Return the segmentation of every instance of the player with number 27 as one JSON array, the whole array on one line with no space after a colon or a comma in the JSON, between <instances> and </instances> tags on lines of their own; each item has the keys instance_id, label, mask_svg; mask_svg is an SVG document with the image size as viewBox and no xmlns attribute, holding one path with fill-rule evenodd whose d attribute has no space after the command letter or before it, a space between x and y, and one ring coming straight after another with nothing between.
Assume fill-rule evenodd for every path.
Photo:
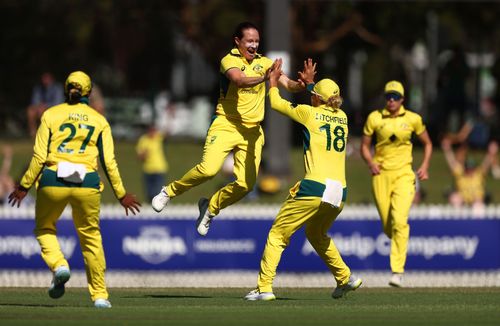
<instances>
[{"instance_id":1,"label":"player with number 27","mask_svg":"<svg viewBox=\"0 0 500 326\"><path fill-rule=\"evenodd\" d=\"M53 274L53 279L48 292L50 297L56 299L64 295L66 282L70 279L69 265L62 252L57 239L56 223L68 203L71 205L73 219L79 238L85 264L89 293L96 308L110 308L104 276L106 266L99 225L100 203L103 185L97 172L99 160L117 198L125 209L126 214L139 212L139 204L134 195L127 193L123 185L115 158L113 140L110 126L106 118L89 106L89 97L92 87L90 77L83 72L77 71L70 74L65 83L66 102L47 109L41 118L41 124L37 131L34 149L34 154L29 166L20 183L9 196L9 203L19 206L30 188L36 183L37 191L35 213L35 234L41 248L41 255Z\"/></svg>"}]
</instances>

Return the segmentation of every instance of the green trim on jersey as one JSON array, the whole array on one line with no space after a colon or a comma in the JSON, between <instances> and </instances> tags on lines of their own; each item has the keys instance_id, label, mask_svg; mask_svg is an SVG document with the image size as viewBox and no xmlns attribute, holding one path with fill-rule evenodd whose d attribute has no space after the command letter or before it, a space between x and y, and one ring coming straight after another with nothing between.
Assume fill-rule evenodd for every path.
<instances>
[{"instance_id":1,"label":"green trim on jersey","mask_svg":"<svg viewBox=\"0 0 500 326\"><path fill-rule=\"evenodd\" d=\"M307 127L303 125L301 125L302 129L303 139L303 149L305 154L308 149L309 151L310 145L310 137L311 139L310 133Z\"/></svg>"},{"instance_id":2,"label":"green trim on jersey","mask_svg":"<svg viewBox=\"0 0 500 326\"><path fill-rule=\"evenodd\" d=\"M86 174L83 183L74 183L66 181L64 179L57 177L57 172L49 169L44 169L39 183L39 188L46 187L63 187L76 188L74 187L83 188L89 188L100 189L100 180L99 176L97 172L90 172Z\"/></svg>"},{"instance_id":3,"label":"green trim on jersey","mask_svg":"<svg viewBox=\"0 0 500 326\"><path fill-rule=\"evenodd\" d=\"M306 197L310 196L317 197L322 197L326 187L325 184L316 181L305 179L303 179L300 183L299 189L296 195L296 197ZM343 189L342 201L345 202L347 197L347 188L348 187L344 188Z\"/></svg>"}]
</instances>

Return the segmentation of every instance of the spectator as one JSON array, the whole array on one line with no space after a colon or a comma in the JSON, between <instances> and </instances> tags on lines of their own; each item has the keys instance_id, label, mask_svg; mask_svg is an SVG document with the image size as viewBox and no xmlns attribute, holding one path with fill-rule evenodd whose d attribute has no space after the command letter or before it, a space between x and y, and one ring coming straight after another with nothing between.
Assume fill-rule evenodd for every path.
<instances>
[{"instance_id":1,"label":"spectator","mask_svg":"<svg viewBox=\"0 0 500 326\"><path fill-rule=\"evenodd\" d=\"M466 121L456 133L449 133L445 135L444 139L452 145L456 145L457 149L455 155L457 161L462 164L465 164L465 160L469 148L482 149L487 149L493 142L498 147L500 140L500 123L497 108L491 103L487 102L481 105L479 115L469 117ZM500 179L500 164L496 155L491 158L491 168L492 174L495 179Z\"/></svg>"},{"instance_id":2,"label":"spectator","mask_svg":"<svg viewBox=\"0 0 500 326\"><path fill-rule=\"evenodd\" d=\"M487 153L481 164L477 165L474 160L470 158L466 158L464 162L458 161L452 149L451 140L444 138L441 144L445 158L454 178L454 190L448 196L449 203L455 207L461 207L465 205L472 207L474 212L480 212L484 211L485 200L486 196L485 185L485 178L492 162L498 151L498 145L494 142L489 144Z\"/></svg>"},{"instance_id":3,"label":"spectator","mask_svg":"<svg viewBox=\"0 0 500 326\"><path fill-rule=\"evenodd\" d=\"M143 180L147 199L150 202L157 192L165 183L165 177L168 170L168 163L165 158L164 149L164 137L162 133L160 133L154 125L150 125L148 128L146 133L139 138L136 148L136 152L139 159L142 163Z\"/></svg>"},{"instance_id":4,"label":"spectator","mask_svg":"<svg viewBox=\"0 0 500 326\"><path fill-rule=\"evenodd\" d=\"M41 76L40 83L34 86L32 93L31 103L27 109L27 116L29 132L31 137L34 137L36 133L38 122L44 111L48 108L64 102L64 90L62 85L54 79L53 73L45 72Z\"/></svg>"}]
</instances>

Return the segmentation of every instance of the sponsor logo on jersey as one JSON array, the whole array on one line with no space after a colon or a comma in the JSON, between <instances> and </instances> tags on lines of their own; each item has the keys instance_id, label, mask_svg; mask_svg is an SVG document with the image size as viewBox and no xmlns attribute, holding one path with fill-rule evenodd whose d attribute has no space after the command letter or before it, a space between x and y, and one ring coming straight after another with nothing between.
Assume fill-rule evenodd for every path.
<instances>
[{"instance_id":1,"label":"sponsor logo on jersey","mask_svg":"<svg viewBox=\"0 0 500 326\"><path fill-rule=\"evenodd\" d=\"M259 64L256 64L253 68L254 71L259 73L263 70L263 66Z\"/></svg>"}]
</instances>

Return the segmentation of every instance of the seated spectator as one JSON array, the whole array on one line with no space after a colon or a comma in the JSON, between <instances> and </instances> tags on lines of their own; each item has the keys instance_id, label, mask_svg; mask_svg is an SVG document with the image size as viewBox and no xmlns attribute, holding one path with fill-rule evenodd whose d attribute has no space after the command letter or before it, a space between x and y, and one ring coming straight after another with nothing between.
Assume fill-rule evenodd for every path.
<instances>
[{"instance_id":1,"label":"seated spectator","mask_svg":"<svg viewBox=\"0 0 500 326\"><path fill-rule=\"evenodd\" d=\"M51 72L44 72L41 76L40 83L34 86L32 93L31 103L27 109L27 117L30 136L34 137L38 127L38 122L44 111L48 108L64 102L64 90L63 85L56 81Z\"/></svg>"},{"instance_id":2,"label":"seated spectator","mask_svg":"<svg viewBox=\"0 0 500 326\"><path fill-rule=\"evenodd\" d=\"M453 152L450 140L445 138L441 144L446 161L454 177L455 189L449 195L448 199L450 204L456 207L461 207L465 205L470 206L476 211L481 211L484 209L486 193L485 188L485 178L493 158L498 153L498 147L496 143L491 143L488 147L488 151L483 161L479 166L471 159L467 157L463 163L458 160Z\"/></svg>"}]
</instances>

